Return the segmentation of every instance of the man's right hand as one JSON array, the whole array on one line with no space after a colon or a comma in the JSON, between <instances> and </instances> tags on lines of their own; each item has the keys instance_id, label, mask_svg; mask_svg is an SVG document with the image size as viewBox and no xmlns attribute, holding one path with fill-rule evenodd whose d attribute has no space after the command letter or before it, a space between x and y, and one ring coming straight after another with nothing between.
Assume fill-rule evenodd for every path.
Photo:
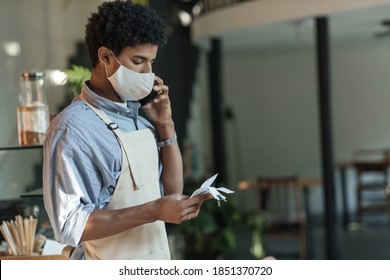
<instances>
[{"instance_id":1,"label":"man's right hand","mask_svg":"<svg viewBox=\"0 0 390 280\"><path fill-rule=\"evenodd\" d=\"M157 220L161 220L168 223L180 224L184 222L197 217L199 213L202 203L206 200L213 198L212 195L207 193L195 196L191 198L187 196L178 194L174 194L163 197L157 201L156 218Z\"/></svg>"}]
</instances>

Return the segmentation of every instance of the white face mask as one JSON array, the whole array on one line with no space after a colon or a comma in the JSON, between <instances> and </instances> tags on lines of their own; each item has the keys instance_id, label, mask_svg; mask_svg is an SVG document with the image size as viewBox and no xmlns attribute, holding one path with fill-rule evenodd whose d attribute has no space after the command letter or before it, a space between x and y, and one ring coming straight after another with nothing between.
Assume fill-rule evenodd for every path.
<instances>
[{"instance_id":1,"label":"white face mask","mask_svg":"<svg viewBox=\"0 0 390 280\"><path fill-rule=\"evenodd\" d=\"M153 73L139 73L131 70L121 64L113 53L114 58L117 60L120 65L115 73L109 77L105 66L107 78L117 93L124 102L128 100L133 101L137 101L147 96L152 90L154 84L155 74Z\"/></svg>"}]
</instances>

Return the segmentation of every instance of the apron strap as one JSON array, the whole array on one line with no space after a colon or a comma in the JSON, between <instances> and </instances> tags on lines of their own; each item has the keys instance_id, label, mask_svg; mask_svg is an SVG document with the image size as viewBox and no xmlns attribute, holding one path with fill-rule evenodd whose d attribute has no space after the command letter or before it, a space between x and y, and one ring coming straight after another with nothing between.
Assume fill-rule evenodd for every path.
<instances>
[{"instance_id":1,"label":"apron strap","mask_svg":"<svg viewBox=\"0 0 390 280\"><path fill-rule=\"evenodd\" d=\"M82 94L80 94L79 97L83 102L87 105L104 121L109 129L115 134L116 138L117 138L122 150L122 152L125 156L131 171L135 172L131 172L135 183L134 186L138 190L143 184L141 177L139 172L136 171L137 167L133 164L131 163L135 162L130 159L131 156L126 152L126 149L124 149L123 142L123 135L121 131L119 129L118 125L110 119L104 111L92 105L88 102L86 97ZM123 162L122 164L122 171L123 169Z\"/></svg>"}]
</instances>

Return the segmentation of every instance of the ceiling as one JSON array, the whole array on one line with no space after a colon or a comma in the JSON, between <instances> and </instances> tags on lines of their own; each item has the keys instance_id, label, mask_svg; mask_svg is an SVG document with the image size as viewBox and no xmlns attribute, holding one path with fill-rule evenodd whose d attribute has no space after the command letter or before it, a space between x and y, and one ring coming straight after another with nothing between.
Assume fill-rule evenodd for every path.
<instances>
[{"instance_id":1,"label":"ceiling","mask_svg":"<svg viewBox=\"0 0 390 280\"><path fill-rule=\"evenodd\" d=\"M222 37L224 47L228 50L233 51L235 50L256 49L295 48L299 47L312 46L315 40L315 21L311 18L292 21L276 23L229 32ZM336 13L328 16L331 39L334 42L369 42L379 39L374 37L374 34L385 31L389 29L381 25L382 20L390 19L390 5L380 6L372 8L367 8ZM388 40L390 46L390 36L380 40Z\"/></svg>"}]
</instances>

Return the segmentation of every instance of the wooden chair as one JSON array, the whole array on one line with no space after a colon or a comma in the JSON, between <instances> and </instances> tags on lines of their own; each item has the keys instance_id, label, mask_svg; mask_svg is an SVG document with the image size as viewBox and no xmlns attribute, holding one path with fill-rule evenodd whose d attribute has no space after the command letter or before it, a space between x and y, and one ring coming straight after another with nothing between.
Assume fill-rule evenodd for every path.
<instances>
[{"instance_id":1,"label":"wooden chair","mask_svg":"<svg viewBox=\"0 0 390 280\"><path fill-rule=\"evenodd\" d=\"M363 219L363 212L368 211L380 211L387 210L390 219L390 200L389 177L390 153L388 149L361 149L355 151L353 154L353 166L356 171L357 193L357 221L361 223Z\"/></svg>"},{"instance_id":2,"label":"wooden chair","mask_svg":"<svg viewBox=\"0 0 390 280\"><path fill-rule=\"evenodd\" d=\"M300 259L307 259L308 238L307 233L307 219L306 208L304 204L303 194L303 190L300 185L298 177L293 176L288 176L284 177L259 177L256 183L256 187L258 198L258 208L266 220L265 235L265 239L297 239L299 246L299 253Z\"/></svg>"}]
</instances>

